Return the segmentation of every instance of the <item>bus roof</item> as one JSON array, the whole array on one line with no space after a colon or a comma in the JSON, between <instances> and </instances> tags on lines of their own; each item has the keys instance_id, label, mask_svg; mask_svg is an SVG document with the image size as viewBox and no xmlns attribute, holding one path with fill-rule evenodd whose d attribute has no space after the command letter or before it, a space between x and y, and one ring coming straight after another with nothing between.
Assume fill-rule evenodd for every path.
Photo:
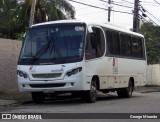
<instances>
[{"instance_id":1,"label":"bus roof","mask_svg":"<svg viewBox=\"0 0 160 122\"><path fill-rule=\"evenodd\" d=\"M121 25L121 27L116 25L114 25L110 23L106 22L102 22L90 21L83 21L74 19L72 20L59 20L46 22L33 25L30 27L33 27L45 25L57 24L64 23L84 23L88 25L92 25L105 27L111 29L126 33L138 36L145 37L143 35L135 32L132 32L132 31L122 27Z\"/></svg>"}]
</instances>

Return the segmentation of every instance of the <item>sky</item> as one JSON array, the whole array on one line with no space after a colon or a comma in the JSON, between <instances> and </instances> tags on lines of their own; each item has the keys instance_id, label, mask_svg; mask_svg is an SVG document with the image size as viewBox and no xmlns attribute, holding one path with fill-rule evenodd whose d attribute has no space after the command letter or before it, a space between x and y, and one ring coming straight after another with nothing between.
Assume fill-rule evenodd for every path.
<instances>
[{"instance_id":1,"label":"sky","mask_svg":"<svg viewBox=\"0 0 160 122\"><path fill-rule=\"evenodd\" d=\"M133 16L134 0L111 0L113 3L115 3L110 5L112 10L127 12L132 14L120 13L112 11L111 14L110 22L113 24L117 25L122 26L129 29L132 28L133 24ZM94 21L107 22L108 18L108 11L83 5L67 0L71 5L75 7L75 9L76 13L75 18L79 20L85 20ZM149 17L145 17L145 21L149 21L153 20L156 24L156 25L160 25L160 4L160 0L155 0L159 3L157 3L153 0L139 0L141 1L140 4L146 10L148 11L144 13ZM79 2L95 6L102 8L108 9L108 3L107 5L108 0L72 0ZM115 5L114 4L118 4L125 6L128 6L126 7L124 7ZM138 12L142 15L142 12ZM150 17L151 19L151 20L149 19ZM102 2L105 1L107 2Z\"/></svg>"}]
</instances>

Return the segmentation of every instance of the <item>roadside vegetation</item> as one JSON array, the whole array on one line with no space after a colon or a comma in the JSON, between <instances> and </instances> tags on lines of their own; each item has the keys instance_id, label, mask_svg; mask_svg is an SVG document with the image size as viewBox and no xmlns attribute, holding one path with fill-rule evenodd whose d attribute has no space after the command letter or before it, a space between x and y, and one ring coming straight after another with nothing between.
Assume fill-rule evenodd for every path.
<instances>
[{"instance_id":1,"label":"roadside vegetation","mask_svg":"<svg viewBox=\"0 0 160 122\"><path fill-rule=\"evenodd\" d=\"M5 38L22 40L22 38L29 25L30 14L31 8L32 0L25 0L25 2L23 3L18 3L17 0L0 0L0 38ZM71 5L65 0L37 0L36 7L35 15L35 19L34 23L38 23L47 21L47 20L51 21L55 20L68 19L74 18L75 10L74 12L74 7Z\"/></svg>"},{"instance_id":2,"label":"roadside vegetation","mask_svg":"<svg viewBox=\"0 0 160 122\"><path fill-rule=\"evenodd\" d=\"M153 64L160 63L160 26L155 26L153 23L149 22L145 22L147 23L143 23L142 27L142 31L141 29L143 36L144 34L146 42L147 58L148 64Z\"/></svg>"}]
</instances>

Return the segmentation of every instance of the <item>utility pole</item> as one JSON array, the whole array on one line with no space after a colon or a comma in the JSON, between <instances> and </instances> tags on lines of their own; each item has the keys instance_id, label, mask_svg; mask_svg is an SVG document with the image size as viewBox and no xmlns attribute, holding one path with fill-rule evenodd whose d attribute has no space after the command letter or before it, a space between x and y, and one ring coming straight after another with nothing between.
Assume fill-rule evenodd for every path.
<instances>
[{"instance_id":1,"label":"utility pole","mask_svg":"<svg viewBox=\"0 0 160 122\"><path fill-rule=\"evenodd\" d=\"M36 0L32 0L32 4L31 8L30 17L29 26L30 26L34 24L35 14L36 2Z\"/></svg>"},{"instance_id":2,"label":"utility pole","mask_svg":"<svg viewBox=\"0 0 160 122\"><path fill-rule=\"evenodd\" d=\"M134 0L134 8L133 15L134 13L133 18L133 32L139 32L139 0Z\"/></svg>"},{"instance_id":3,"label":"utility pole","mask_svg":"<svg viewBox=\"0 0 160 122\"><path fill-rule=\"evenodd\" d=\"M111 0L108 0L108 22L110 22L111 10L111 5L110 7L111 3Z\"/></svg>"}]
</instances>

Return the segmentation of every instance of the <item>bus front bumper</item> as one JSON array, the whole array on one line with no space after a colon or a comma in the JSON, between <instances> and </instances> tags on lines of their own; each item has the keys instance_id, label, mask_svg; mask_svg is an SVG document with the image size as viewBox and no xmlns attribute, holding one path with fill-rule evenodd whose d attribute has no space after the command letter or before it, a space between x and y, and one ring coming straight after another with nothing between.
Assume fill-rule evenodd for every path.
<instances>
[{"instance_id":1,"label":"bus front bumper","mask_svg":"<svg viewBox=\"0 0 160 122\"><path fill-rule=\"evenodd\" d=\"M18 81L19 91L24 92L42 92L47 93L59 91L80 91L85 90L84 88L83 81L82 77L79 77L70 79L63 80L65 79L61 80L45 81L40 81L36 80L38 81L22 80L23 79L19 80L18 78Z\"/></svg>"}]
</instances>

